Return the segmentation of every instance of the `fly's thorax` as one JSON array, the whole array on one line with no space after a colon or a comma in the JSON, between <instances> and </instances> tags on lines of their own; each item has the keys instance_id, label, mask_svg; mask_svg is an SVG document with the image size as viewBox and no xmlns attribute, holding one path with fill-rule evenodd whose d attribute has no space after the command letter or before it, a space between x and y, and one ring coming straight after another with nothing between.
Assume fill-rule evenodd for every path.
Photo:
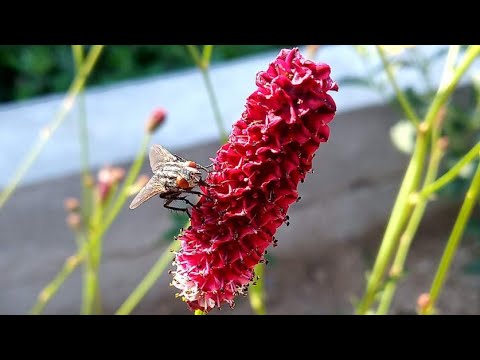
<instances>
[{"instance_id":1,"label":"fly's thorax","mask_svg":"<svg viewBox=\"0 0 480 360\"><path fill-rule=\"evenodd\" d=\"M167 188L192 188L197 185L201 178L201 174L199 170L193 167L189 166L191 162L166 162L155 174L160 182Z\"/></svg>"},{"instance_id":2,"label":"fly's thorax","mask_svg":"<svg viewBox=\"0 0 480 360\"><path fill-rule=\"evenodd\" d=\"M201 175L200 171L196 168L189 166L184 166L181 172L181 176L187 181L190 186L191 187L195 187L201 179ZM192 162L186 162L186 165L188 165Z\"/></svg>"}]
</instances>

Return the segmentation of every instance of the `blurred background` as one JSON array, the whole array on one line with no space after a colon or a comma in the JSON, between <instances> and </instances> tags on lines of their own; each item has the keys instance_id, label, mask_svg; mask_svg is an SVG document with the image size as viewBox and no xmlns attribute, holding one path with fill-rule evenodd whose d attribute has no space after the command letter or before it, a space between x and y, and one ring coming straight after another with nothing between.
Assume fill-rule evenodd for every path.
<instances>
[{"instance_id":1,"label":"blurred background","mask_svg":"<svg viewBox=\"0 0 480 360\"><path fill-rule=\"evenodd\" d=\"M24 314L29 312L42 290L61 270L65 260L77 252L75 228L65 204L67 198L84 199L85 143L94 189L99 183L98 172L107 165L129 170L142 147L146 123L156 109L165 109L167 116L150 140L185 158L208 165L220 145L219 131L205 76L184 45L165 45L105 46L87 81L87 87L72 109L60 114L65 95L77 73L71 46L10 46L0 46L0 190L7 188L19 167L42 136L48 139L8 200L0 209L0 311L5 314ZM243 111L245 100L255 89L255 76L258 71L265 70L281 49L298 46L304 56L331 65L333 79L339 83L339 92L331 94L337 103L337 115L332 123L330 140L321 146L315 159L314 171L298 189L303 200L290 208L290 226L280 228L277 237L279 246L269 251L269 263L264 274L267 312L273 314L351 314L364 289L366 273L372 266L400 183L413 148L415 134L397 102L374 47L353 45L215 45L208 63L208 78L217 100L219 112L227 132ZM187 218L164 209L161 201L151 200L135 211L128 210L129 196L104 234L100 278L102 313L114 313L169 245ZM458 179L449 184L429 206L413 245L390 313L414 314L418 296L428 290L466 189L470 184L475 164L470 164ZM391 46L389 53L398 83L420 114L425 112L438 86L448 46L421 46L398 48ZM480 216L476 207L439 304L442 313L477 314L480 310ZM445 172L479 140L480 120L480 99L475 80L480 65L476 62L463 79L446 116L444 131L449 140L449 147L439 173ZM139 314L189 314L185 304L174 296L175 290L167 285L171 280L166 271L133 311ZM82 306L82 270L76 268L63 282L44 310L48 314L77 314ZM252 314L248 299L239 299L235 310L226 309L218 314ZM140 173L151 177L148 161L143 163ZM61 118L58 128L50 125ZM91 47L85 46L84 56Z\"/></svg>"}]
</instances>

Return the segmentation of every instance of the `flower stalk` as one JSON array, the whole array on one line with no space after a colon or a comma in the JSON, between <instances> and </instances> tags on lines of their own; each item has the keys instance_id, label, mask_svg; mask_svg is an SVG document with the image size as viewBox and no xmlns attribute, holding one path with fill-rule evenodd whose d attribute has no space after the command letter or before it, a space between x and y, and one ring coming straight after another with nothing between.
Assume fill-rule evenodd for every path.
<instances>
[{"instance_id":1,"label":"flower stalk","mask_svg":"<svg viewBox=\"0 0 480 360\"><path fill-rule=\"evenodd\" d=\"M430 289L428 305L421 308L420 310L420 314L430 314L434 313L436 303L446 280L453 258L456 253L459 244L465 230L466 225L471 216L472 211L477 201L480 189L480 164L478 165L470 186L466 193L464 200L457 218L454 225L443 254L438 268Z\"/></svg>"}]
</instances>

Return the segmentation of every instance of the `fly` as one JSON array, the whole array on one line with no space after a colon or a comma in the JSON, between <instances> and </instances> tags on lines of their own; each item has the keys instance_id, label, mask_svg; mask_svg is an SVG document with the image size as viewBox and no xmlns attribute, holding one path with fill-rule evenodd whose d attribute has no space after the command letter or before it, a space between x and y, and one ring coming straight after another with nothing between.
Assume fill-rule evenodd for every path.
<instances>
[{"instance_id":1,"label":"fly","mask_svg":"<svg viewBox=\"0 0 480 360\"><path fill-rule=\"evenodd\" d=\"M153 145L150 150L149 156L150 164L153 175L146 185L140 190L131 203L129 208L134 209L156 195L165 200L164 207L173 210L184 211L190 216L187 208L178 208L169 205L176 200L183 200L187 205L195 206L183 194L189 194L204 195L200 192L192 190L196 186L202 184L203 180L199 168L208 172L206 167L199 165L192 161L186 160L176 155L172 154L161 145Z\"/></svg>"}]
</instances>

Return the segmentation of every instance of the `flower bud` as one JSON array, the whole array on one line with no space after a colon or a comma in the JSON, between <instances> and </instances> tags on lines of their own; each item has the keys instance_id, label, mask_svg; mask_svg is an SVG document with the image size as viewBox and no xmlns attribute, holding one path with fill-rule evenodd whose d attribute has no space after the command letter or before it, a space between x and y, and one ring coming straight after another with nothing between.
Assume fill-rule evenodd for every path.
<instances>
[{"instance_id":1,"label":"flower bud","mask_svg":"<svg viewBox=\"0 0 480 360\"><path fill-rule=\"evenodd\" d=\"M80 203L78 199L73 197L69 197L64 200L64 207L67 212L74 212L80 209Z\"/></svg>"},{"instance_id":2,"label":"flower bud","mask_svg":"<svg viewBox=\"0 0 480 360\"><path fill-rule=\"evenodd\" d=\"M79 214L75 213L69 213L66 220L68 227L74 231L76 231L80 230L81 224L81 217Z\"/></svg>"},{"instance_id":3,"label":"flower bud","mask_svg":"<svg viewBox=\"0 0 480 360\"><path fill-rule=\"evenodd\" d=\"M167 113L165 109L161 108L157 108L157 109L153 111L146 123L146 130L148 133L152 133L165 121Z\"/></svg>"},{"instance_id":4,"label":"flower bud","mask_svg":"<svg viewBox=\"0 0 480 360\"><path fill-rule=\"evenodd\" d=\"M422 313L427 311L431 304L430 303L430 295L427 293L423 293L418 297L417 302L417 306L418 312Z\"/></svg>"}]
</instances>

